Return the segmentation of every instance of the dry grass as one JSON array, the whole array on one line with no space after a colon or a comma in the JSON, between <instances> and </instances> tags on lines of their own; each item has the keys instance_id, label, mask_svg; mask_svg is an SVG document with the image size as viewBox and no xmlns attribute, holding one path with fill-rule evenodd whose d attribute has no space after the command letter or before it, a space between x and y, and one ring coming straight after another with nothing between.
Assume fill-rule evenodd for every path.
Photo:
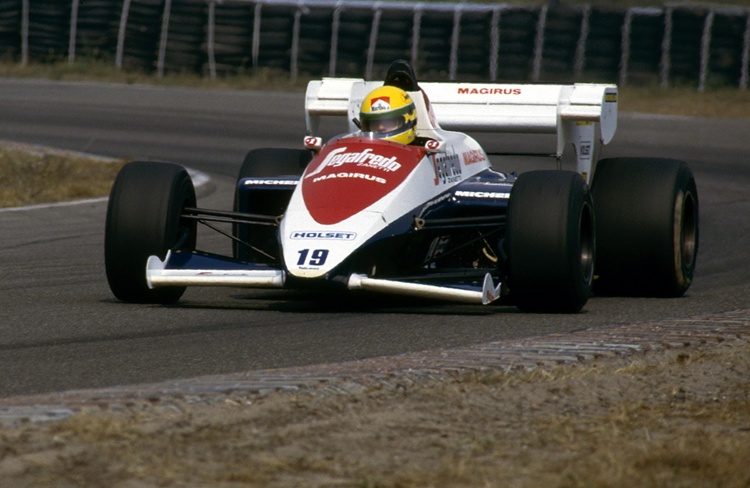
<instances>
[{"instance_id":1,"label":"dry grass","mask_svg":"<svg viewBox=\"0 0 750 488\"><path fill-rule=\"evenodd\" d=\"M134 71L117 70L111 64L98 61L79 60L74 64L63 62L47 64L32 64L25 66L13 63L0 63L0 77L37 78L64 81L92 81L129 84L145 84L213 89L257 90L264 89L299 91L305 90L309 78L301 77L292 81L286 73L276 70L266 69L213 79L193 74L168 74L161 78L153 74ZM656 85L644 85L632 84L620 88L619 109L624 112L636 112L691 116L737 118L750 118L750 90L743 91L733 87L711 88L699 93L695 86L674 86L664 89Z\"/></svg>"},{"instance_id":2,"label":"dry grass","mask_svg":"<svg viewBox=\"0 0 750 488\"><path fill-rule=\"evenodd\" d=\"M101 158L25 145L5 143L0 145L0 207L12 207L107 196L113 181L123 162L105 160Z\"/></svg>"},{"instance_id":3,"label":"dry grass","mask_svg":"<svg viewBox=\"0 0 750 488\"><path fill-rule=\"evenodd\" d=\"M583 419L566 416L549 419L537 428L546 432L560 449L569 450L570 455L559 464L562 486L576 487L595 486L605 487L654 486L748 486L750 475L742 466L750 459L750 434L747 430L750 417L750 407L746 401L679 403L670 397L661 402L612 405L608 413L599 418Z\"/></svg>"},{"instance_id":4,"label":"dry grass","mask_svg":"<svg viewBox=\"0 0 750 488\"><path fill-rule=\"evenodd\" d=\"M541 372L482 373L440 380L404 381L405 387L373 387L362 393L342 395L314 391L272 394L266 397L230 395L212 404L169 399L141 404L133 401L126 413L95 410L52 425L0 430L0 477L24 486L132 486L309 487L631 487L747 487L750 483L750 395L746 387L750 366L750 346L744 341L700 351L656 353L633 360L611 360Z\"/></svg>"},{"instance_id":5,"label":"dry grass","mask_svg":"<svg viewBox=\"0 0 750 488\"><path fill-rule=\"evenodd\" d=\"M164 86L175 86L210 89L260 90L265 89L279 91L303 90L306 86L308 79L302 76L293 81L285 71L267 68L215 78L189 73L167 73L161 78L155 74L136 70L119 70L110 62L81 59L72 64L62 61L47 63L31 63L25 66L15 63L0 62L0 77L33 78L72 82L87 81L126 84L142 84Z\"/></svg>"},{"instance_id":6,"label":"dry grass","mask_svg":"<svg viewBox=\"0 0 750 488\"><path fill-rule=\"evenodd\" d=\"M693 87L673 87L667 90L654 86L627 86L620 88L619 104L618 109L623 112L635 112L668 115L674 115L721 118L750 118L750 90L742 91L735 88L722 88L699 92Z\"/></svg>"}]
</instances>

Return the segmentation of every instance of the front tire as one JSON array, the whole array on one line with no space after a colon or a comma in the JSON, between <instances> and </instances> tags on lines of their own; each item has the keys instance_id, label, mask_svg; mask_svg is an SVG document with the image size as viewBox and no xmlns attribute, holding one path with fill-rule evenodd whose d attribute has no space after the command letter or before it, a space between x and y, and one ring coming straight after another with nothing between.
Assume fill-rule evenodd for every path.
<instances>
[{"instance_id":1,"label":"front tire","mask_svg":"<svg viewBox=\"0 0 750 488\"><path fill-rule=\"evenodd\" d=\"M597 294L606 295L660 297L678 297L683 295L692 283L699 242L699 210L696 183L691 171L683 161L653 158L614 158L600 161L596 168L592 190L596 207L598 252L596 264L597 276L594 289Z\"/></svg>"},{"instance_id":2,"label":"front tire","mask_svg":"<svg viewBox=\"0 0 750 488\"><path fill-rule=\"evenodd\" d=\"M574 313L581 310L591 295L595 250L593 201L587 186L579 174L567 171L531 171L520 175L512 188L507 216L506 247L508 259L508 284L512 301L522 312Z\"/></svg>"},{"instance_id":3,"label":"front tire","mask_svg":"<svg viewBox=\"0 0 750 488\"><path fill-rule=\"evenodd\" d=\"M181 218L183 208L196 206L195 190L190 176L184 168L175 164L151 162L133 162L124 166L117 176L111 191L107 213L105 235L105 264L107 277L111 291L121 301L135 303L172 303L177 301L185 291L185 287L162 287L150 290L146 281L146 261L153 254L164 260L168 250L178 246L194 250L196 239L196 222Z\"/></svg>"}]
</instances>

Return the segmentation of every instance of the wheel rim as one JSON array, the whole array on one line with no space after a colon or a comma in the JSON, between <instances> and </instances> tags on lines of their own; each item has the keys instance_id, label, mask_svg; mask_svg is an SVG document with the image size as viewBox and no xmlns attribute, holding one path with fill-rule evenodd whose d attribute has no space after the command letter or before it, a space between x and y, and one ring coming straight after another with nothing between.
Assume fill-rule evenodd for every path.
<instances>
[{"instance_id":1,"label":"wheel rim","mask_svg":"<svg viewBox=\"0 0 750 488\"><path fill-rule=\"evenodd\" d=\"M592 210L589 204L585 202L581 214L581 218L579 226L580 252L580 263L582 276L585 283L589 285L593 282L595 254L595 245L594 228L592 215Z\"/></svg>"},{"instance_id":2,"label":"wheel rim","mask_svg":"<svg viewBox=\"0 0 750 488\"><path fill-rule=\"evenodd\" d=\"M678 241L680 248L681 267L685 269L689 269L693 266L696 255L697 245L697 219L696 204L694 196L692 192L686 192L683 196L681 204L678 203L677 211L680 212L678 222Z\"/></svg>"}]
</instances>

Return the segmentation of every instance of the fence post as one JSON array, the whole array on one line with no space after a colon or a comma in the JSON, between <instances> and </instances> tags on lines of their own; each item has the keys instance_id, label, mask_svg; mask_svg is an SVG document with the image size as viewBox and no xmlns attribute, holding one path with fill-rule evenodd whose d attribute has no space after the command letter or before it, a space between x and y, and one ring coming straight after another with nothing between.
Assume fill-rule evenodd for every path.
<instances>
[{"instance_id":1,"label":"fence post","mask_svg":"<svg viewBox=\"0 0 750 488\"><path fill-rule=\"evenodd\" d=\"M216 3L215 1L211 1L208 6L207 31L207 59L209 67L209 76L213 81L216 77L215 42L215 13Z\"/></svg>"},{"instance_id":2,"label":"fence post","mask_svg":"<svg viewBox=\"0 0 750 488\"><path fill-rule=\"evenodd\" d=\"M27 66L29 61L29 11L30 9L29 0L22 0L22 14L21 37L21 62L22 66Z\"/></svg>"},{"instance_id":3,"label":"fence post","mask_svg":"<svg viewBox=\"0 0 750 488\"><path fill-rule=\"evenodd\" d=\"M290 58L290 70L292 81L296 81L298 76L298 66L299 46L299 42L301 26L301 18L306 9L304 5L304 0L300 0L299 5L295 13L292 34L292 42Z\"/></svg>"},{"instance_id":4,"label":"fence post","mask_svg":"<svg viewBox=\"0 0 750 488\"><path fill-rule=\"evenodd\" d=\"M586 46L590 30L590 22L591 6L587 4L588 5L583 6L582 12L581 25L579 32L579 36L576 47L574 66L574 79L578 80L582 74L583 70L585 66Z\"/></svg>"},{"instance_id":5,"label":"fence post","mask_svg":"<svg viewBox=\"0 0 750 488\"><path fill-rule=\"evenodd\" d=\"M532 74L532 81L538 82L541 76L542 60L543 62L544 34L548 10L548 6L546 5L540 9L536 30L534 53L533 69Z\"/></svg>"},{"instance_id":6,"label":"fence post","mask_svg":"<svg viewBox=\"0 0 750 488\"><path fill-rule=\"evenodd\" d=\"M338 0L334 9L332 20L331 45L329 61L329 76L334 77L336 72L338 44L339 39L340 21L341 13L343 9L343 4L342 0Z\"/></svg>"},{"instance_id":7,"label":"fence post","mask_svg":"<svg viewBox=\"0 0 750 488\"><path fill-rule=\"evenodd\" d=\"M121 13L118 36L115 65L119 71L122 67L124 52L124 47L126 30L131 0L124 0Z\"/></svg>"},{"instance_id":8,"label":"fence post","mask_svg":"<svg viewBox=\"0 0 750 488\"><path fill-rule=\"evenodd\" d=\"M664 35L661 46L662 54L660 62L660 86L665 89L668 88L669 80L669 74L671 66L671 48L672 26L672 20L673 8L669 5L665 11L665 24Z\"/></svg>"},{"instance_id":9,"label":"fence post","mask_svg":"<svg viewBox=\"0 0 750 488\"><path fill-rule=\"evenodd\" d=\"M490 76L490 81L495 82L497 81L497 73L499 57L500 43L500 28L499 24L501 20L503 6L495 6L492 11L490 37L490 58L489 62Z\"/></svg>"},{"instance_id":10,"label":"fence post","mask_svg":"<svg viewBox=\"0 0 750 488\"><path fill-rule=\"evenodd\" d=\"M162 20L161 31L157 63L157 74L158 78L163 78L166 53L166 50L168 39L169 19L171 11L171 0L165 0Z\"/></svg>"},{"instance_id":11,"label":"fence post","mask_svg":"<svg viewBox=\"0 0 750 488\"><path fill-rule=\"evenodd\" d=\"M412 37L411 48L411 55L410 60L412 65L416 68L418 61L418 56L419 44L421 33L421 24L423 4L420 2L414 6L413 15Z\"/></svg>"},{"instance_id":12,"label":"fence post","mask_svg":"<svg viewBox=\"0 0 750 488\"><path fill-rule=\"evenodd\" d=\"M702 35L701 44L700 72L699 77L698 91L702 93L705 89L705 86L710 63L710 49L711 37L715 14L715 12L712 8L708 13L704 22L704 26Z\"/></svg>"},{"instance_id":13,"label":"fence post","mask_svg":"<svg viewBox=\"0 0 750 488\"><path fill-rule=\"evenodd\" d=\"M455 81L457 72L458 58L458 51L460 39L461 24L461 19L463 11L463 5L460 3L454 7L453 24L451 39L451 43L449 63L449 81Z\"/></svg>"},{"instance_id":14,"label":"fence post","mask_svg":"<svg viewBox=\"0 0 750 488\"><path fill-rule=\"evenodd\" d=\"M621 60L618 84L624 86L627 82L627 76L630 54L630 44L632 20L634 13L632 8L629 8L625 15L622 28L621 51Z\"/></svg>"},{"instance_id":15,"label":"fence post","mask_svg":"<svg viewBox=\"0 0 750 488\"><path fill-rule=\"evenodd\" d=\"M79 0L72 0L71 11L70 25L69 34L68 57L68 61L71 65L75 62L76 41L77 31L77 27L79 4Z\"/></svg>"},{"instance_id":16,"label":"fence post","mask_svg":"<svg viewBox=\"0 0 750 488\"><path fill-rule=\"evenodd\" d=\"M382 14L381 3L383 3L379 1L374 3L373 8L374 12L372 21L367 54L365 73L365 79L370 80L372 79L373 71L374 59L378 37L379 26Z\"/></svg>"},{"instance_id":17,"label":"fence post","mask_svg":"<svg viewBox=\"0 0 750 488\"><path fill-rule=\"evenodd\" d=\"M262 4L259 0L255 5L253 23L252 45L251 52L252 64L254 68L258 67L259 60L261 28Z\"/></svg>"},{"instance_id":18,"label":"fence post","mask_svg":"<svg viewBox=\"0 0 750 488\"><path fill-rule=\"evenodd\" d=\"M747 16L745 29L743 39L743 46L739 87L743 91L747 89L748 83L748 73L750 61L750 9L746 13Z\"/></svg>"}]
</instances>

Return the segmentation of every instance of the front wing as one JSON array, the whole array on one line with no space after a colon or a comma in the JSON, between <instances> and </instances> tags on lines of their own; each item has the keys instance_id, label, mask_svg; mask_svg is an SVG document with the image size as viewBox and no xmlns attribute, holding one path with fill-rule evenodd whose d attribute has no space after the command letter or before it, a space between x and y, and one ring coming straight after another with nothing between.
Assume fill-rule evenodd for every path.
<instances>
[{"instance_id":1,"label":"front wing","mask_svg":"<svg viewBox=\"0 0 750 488\"><path fill-rule=\"evenodd\" d=\"M148 260L146 273L147 283L150 288L165 286L231 286L261 288L286 288L286 274L283 270L259 264L242 263L217 255L199 252L170 251L163 261L157 256L151 256ZM495 285L491 275L487 272L481 284L437 285L406 281L372 278L359 274L351 274L346 281L346 287L350 290L362 290L374 292L475 304L490 304L500 297L501 284Z\"/></svg>"}]
</instances>

